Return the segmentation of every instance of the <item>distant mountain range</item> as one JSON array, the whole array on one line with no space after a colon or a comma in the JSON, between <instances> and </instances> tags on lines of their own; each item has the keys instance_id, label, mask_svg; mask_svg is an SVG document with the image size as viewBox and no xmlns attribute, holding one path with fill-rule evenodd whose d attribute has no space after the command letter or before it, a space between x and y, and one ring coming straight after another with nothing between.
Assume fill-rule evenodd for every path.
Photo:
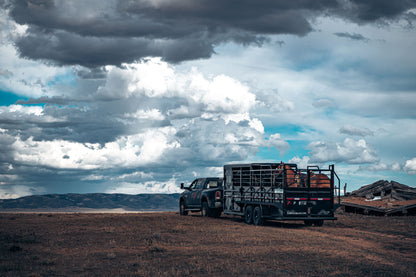
<instances>
[{"instance_id":1,"label":"distant mountain range","mask_svg":"<svg viewBox=\"0 0 416 277\"><path fill-rule=\"evenodd\" d=\"M28 196L15 199L0 199L0 211L29 211L33 210L38 211L82 211L94 209L95 210L112 210L117 209L125 211L178 211L178 206L179 194L140 194L136 195L118 194L90 193L92 194L59 194L37 195Z\"/></svg>"}]
</instances>

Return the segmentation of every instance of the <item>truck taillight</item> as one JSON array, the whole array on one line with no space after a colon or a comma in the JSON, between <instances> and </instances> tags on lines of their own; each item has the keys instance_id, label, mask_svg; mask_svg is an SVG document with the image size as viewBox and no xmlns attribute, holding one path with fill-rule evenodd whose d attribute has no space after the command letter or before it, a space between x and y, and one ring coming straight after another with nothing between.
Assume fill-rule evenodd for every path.
<instances>
[{"instance_id":1,"label":"truck taillight","mask_svg":"<svg viewBox=\"0 0 416 277\"><path fill-rule=\"evenodd\" d=\"M215 195L215 200L220 200L221 198L221 192L219 191L217 191Z\"/></svg>"}]
</instances>

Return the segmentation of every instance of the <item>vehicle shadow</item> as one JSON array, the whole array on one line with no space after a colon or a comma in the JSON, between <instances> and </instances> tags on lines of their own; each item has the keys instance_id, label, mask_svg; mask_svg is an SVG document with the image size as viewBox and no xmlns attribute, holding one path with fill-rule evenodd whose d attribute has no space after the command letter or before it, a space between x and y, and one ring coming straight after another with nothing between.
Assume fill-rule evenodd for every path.
<instances>
[{"instance_id":1,"label":"vehicle shadow","mask_svg":"<svg viewBox=\"0 0 416 277\"><path fill-rule=\"evenodd\" d=\"M265 220L263 225L261 226L269 227L284 228L291 229L295 229L306 228L309 227L305 225L303 221L296 221L286 222L274 220ZM226 216L223 215L217 219L231 221L238 223L242 223L245 224L243 218L238 216Z\"/></svg>"},{"instance_id":2,"label":"vehicle shadow","mask_svg":"<svg viewBox=\"0 0 416 277\"><path fill-rule=\"evenodd\" d=\"M261 226L268 227L282 228L289 229L294 229L309 228L312 226L306 226L303 221L289 221L291 222L285 221L269 220L265 220L263 225ZM239 216L226 215L222 214L221 216L217 218L211 218L213 217L209 218L215 220L220 220L230 222L245 224L243 218ZM200 212L193 212L188 214L188 216L193 217L202 217Z\"/></svg>"},{"instance_id":3,"label":"vehicle shadow","mask_svg":"<svg viewBox=\"0 0 416 277\"><path fill-rule=\"evenodd\" d=\"M292 222L294 221L288 222L279 221L271 220L266 220L263 226L274 227L280 228L295 229L307 228L308 226L305 225L304 222L298 221Z\"/></svg>"}]
</instances>

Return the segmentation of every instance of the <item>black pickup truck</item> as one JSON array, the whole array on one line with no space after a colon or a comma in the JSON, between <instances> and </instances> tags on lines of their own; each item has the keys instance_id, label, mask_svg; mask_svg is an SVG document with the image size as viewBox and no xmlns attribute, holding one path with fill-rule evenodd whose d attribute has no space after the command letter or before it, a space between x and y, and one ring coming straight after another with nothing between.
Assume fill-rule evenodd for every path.
<instances>
[{"instance_id":1,"label":"black pickup truck","mask_svg":"<svg viewBox=\"0 0 416 277\"><path fill-rule=\"evenodd\" d=\"M223 178L213 177L207 178L199 178L193 181L189 187L185 187L183 183L181 183L181 189L185 190L180 196L179 204L180 210L180 215L186 215L190 212L201 211L202 216L218 217L221 215L223 208Z\"/></svg>"},{"instance_id":2,"label":"black pickup truck","mask_svg":"<svg viewBox=\"0 0 416 277\"><path fill-rule=\"evenodd\" d=\"M325 220L336 220L335 212L340 202L340 180L334 169L334 165L330 165L327 169L316 166L309 166L305 169L298 169L297 164L281 163L260 163L224 165L224 178L201 178L194 180L188 188L181 184L181 188L187 190L181 194L179 202L181 215L187 215L189 211L201 211L202 215L217 217L222 213L230 215L242 216L247 224L262 225L266 219L283 220L302 220L308 225L322 226Z\"/></svg>"}]
</instances>

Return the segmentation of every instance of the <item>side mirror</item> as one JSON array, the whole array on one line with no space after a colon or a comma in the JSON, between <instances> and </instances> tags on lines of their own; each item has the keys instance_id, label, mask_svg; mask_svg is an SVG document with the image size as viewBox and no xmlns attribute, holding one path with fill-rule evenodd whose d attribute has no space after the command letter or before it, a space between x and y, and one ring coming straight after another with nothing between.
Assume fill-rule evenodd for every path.
<instances>
[{"instance_id":1,"label":"side mirror","mask_svg":"<svg viewBox=\"0 0 416 277\"><path fill-rule=\"evenodd\" d=\"M184 187L184 183L181 183L180 186L180 187L183 191Z\"/></svg>"}]
</instances>

